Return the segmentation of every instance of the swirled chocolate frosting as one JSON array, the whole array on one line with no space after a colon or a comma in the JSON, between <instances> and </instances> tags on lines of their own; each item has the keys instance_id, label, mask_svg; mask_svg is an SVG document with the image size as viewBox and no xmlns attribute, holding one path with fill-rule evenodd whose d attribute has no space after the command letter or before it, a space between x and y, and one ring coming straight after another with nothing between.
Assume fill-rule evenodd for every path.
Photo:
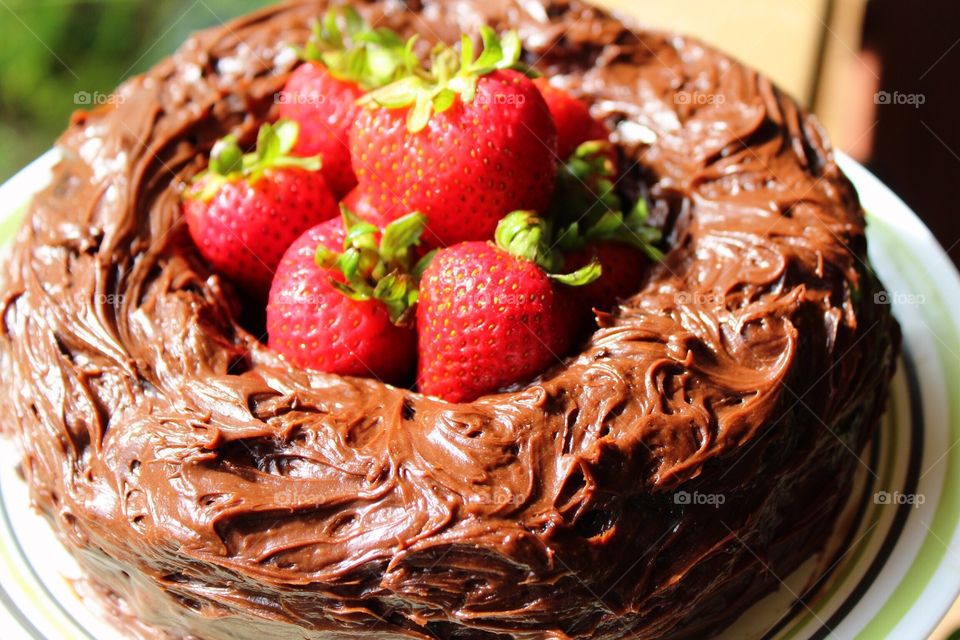
<instances>
[{"instance_id":1,"label":"swirled chocolate frosting","mask_svg":"<svg viewBox=\"0 0 960 640\"><path fill-rule=\"evenodd\" d=\"M111 106L77 115L57 145L63 156L48 187L36 197L4 270L0 356L4 429L17 442L33 500L89 575L144 637L252 640L266 638L687 638L715 633L823 545L882 408L900 338L888 306L873 304L878 285L866 263L864 219L855 191L837 167L820 125L765 77L692 39L633 28L577 0L416 0L358 3L370 21L420 36L423 47L485 24L519 30L531 64L580 97L613 128L626 174L617 186L627 197L648 194L670 245L666 259L652 268L637 294L606 315L580 352L525 386L467 404L449 404L369 379L350 379L296 369L271 352L231 286L212 273L189 241L177 196L217 138L233 131L250 142L295 61L288 46L303 43L326 2L292 2L192 37L173 57L121 86Z\"/></svg>"}]
</instances>

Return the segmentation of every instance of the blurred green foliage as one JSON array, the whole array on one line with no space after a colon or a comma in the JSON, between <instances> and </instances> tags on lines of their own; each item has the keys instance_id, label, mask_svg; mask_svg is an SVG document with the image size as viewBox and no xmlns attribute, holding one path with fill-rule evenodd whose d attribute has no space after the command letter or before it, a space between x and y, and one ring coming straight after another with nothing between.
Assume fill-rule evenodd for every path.
<instances>
[{"instance_id":1,"label":"blurred green foliage","mask_svg":"<svg viewBox=\"0 0 960 640\"><path fill-rule=\"evenodd\" d=\"M171 52L195 30L216 25L261 6L271 4L269 0L0 0L0 183L49 147L66 127L71 113L78 108L90 107L84 101L102 100L123 80L146 69Z\"/></svg>"}]
</instances>

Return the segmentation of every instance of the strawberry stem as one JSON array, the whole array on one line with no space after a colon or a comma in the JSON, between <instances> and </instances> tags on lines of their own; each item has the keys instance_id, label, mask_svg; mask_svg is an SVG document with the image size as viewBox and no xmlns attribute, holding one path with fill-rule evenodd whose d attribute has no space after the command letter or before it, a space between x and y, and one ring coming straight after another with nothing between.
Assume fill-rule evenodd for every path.
<instances>
[{"instance_id":1,"label":"strawberry stem","mask_svg":"<svg viewBox=\"0 0 960 640\"><path fill-rule=\"evenodd\" d=\"M475 99L478 79L497 70L512 69L531 75L535 75L527 66L521 63L522 45L519 35L513 30L500 37L491 27L484 25L479 29L484 51L474 59L474 49L472 40L464 34L461 39L461 49L459 57L450 45L441 44L433 49L429 71L420 65L410 65L406 73L392 83L370 92L358 100L360 104L375 104L384 108L395 109L410 107L407 116L407 129L413 133L423 130L427 125L433 113L441 113L451 108L459 97L464 102L468 103Z\"/></svg>"},{"instance_id":2,"label":"strawberry stem","mask_svg":"<svg viewBox=\"0 0 960 640\"><path fill-rule=\"evenodd\" d=\"M228 135L218 141L212 149L207 170L197 175L193 180L193 188L187 192L186 197L206 201L214 197L224 183L238 179L245 179L251 184L260 179L268 169L297 168L309 171L318 171L321 167L320 156L300 157L290 155L299 134L299 126L295 121L281 120L274 124L264 123L259 130L255 151L245 154L234 135Z\"/></svg>"},{"instance_id":3,"label":"strawberry stem","mask_svg":"<svg viewBox=\"0 0 960 640\"><path fill-rule=\"evenodd\" d=\"M341 205L345 236L342 253L321 245L317 248L315 260L318 266L336 271L343 275L345 282L331 277L331 284L345 296L356 301L376 300L385 305L393 324L406 325L412 321L412 309L418 298L418 275L424 267L414 263L415 256L413 248L418 245L426 224L426 216L416 212L405 215L387 225L382 232L375 226L360 219L345 206Z\"/></svg>"},{"instance_id":4,"label":"strawberry stem","mask_svg":"<svg viewBox=\"0 0 960 640\"><path fill-rule=\"evenodd\" d=\"M661 261L665 255L655 245L663 239L660 230L649 224L649 208L645 197L640 197L629 210L624 211L624 203L614 189L614 165L609 156L611 143L599 140L585 142L579 146L571 157L559 170L556 189L551 211L556 219L562 221L557 242L564 252L581 248L590 242L608 240L626 243L642 251L652 260Z\"/></svg>"},{"instance_id":5,"label":"strawberry stem","mask_svg":"<svg viewBox=\"0 0 960 640\"><path fill-rule=\"evenodd\" d=\"M336 79L355 83L365 90L381 87L410 72L418 63L412 47L416 37L405 41L393 30L386 28L374 28L365 21L356 9L349 5L341 7L332 7L315 23L312 36L306 45L299 53L302 59L321 62Z\"/></svg>"},{"instance_id":6,"label":"strawberry stem","mask_svg":"<svg viewBox=\"0 0 960 640\"><path fill-rule=\"evenodd\" d=\"M549 222L532 211L516 211L507 215L499 222L495 232L495 242L497 246L511 254L533 262L548 272L554 272L562 262L557 254L550 245L551 231Z\"/></svg>"},{"instance_id":7,"label":"strawberry stem","mask_svg":"<svg viewBox=\"0 0 960 640\"><path fill-rule=\"evenodd\" d=\"M565 285L574 287L588 285L602 276L602 267L600 263L597 259L593 259L590 263L568 274L548 274L550 278L559 282Z\"/></svg>"},{"instance_id":8,"label":"strawberry stem","mask_svg":"<svg viewBox=\"0 0 960 640\"><path fill-rule=\"evenodd\" d=\"M552 279L569 286L581 286L593 282L603 274L600 263L596 260L569 274L557 274L563 263L562 254L556 250L557 244L554 239L550 222L530 211L515 211L504 217L498 224L495 234L495 243L501 249L515 256L533 262L547 273Z\"/></svg>"}]
</instances>

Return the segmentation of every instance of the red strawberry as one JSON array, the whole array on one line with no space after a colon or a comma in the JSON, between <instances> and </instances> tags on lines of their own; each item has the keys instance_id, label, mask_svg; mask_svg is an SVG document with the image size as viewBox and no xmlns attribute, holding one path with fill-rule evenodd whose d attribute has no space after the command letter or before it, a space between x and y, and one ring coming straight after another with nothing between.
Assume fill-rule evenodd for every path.
<instances>
[{"instance_id":1,"label":"red strawberry","mask_svg":"<svg viewBox=\"0 0 960 640\"><path fill-rule=\"evenodd\" d=\"M462 59L458 65L450 48L435 54L430 74L421 71L371 93L360 100L365 106L351 130L350 148L360 192L387 221L406 211L419 211L428 217L426 243L441 247L465 240L489 240L502 216L515 209L545 210L550 201L556 173L555 128L541 94L527 77L515 70L521 49L517 34L510 34L502 41L488 28L483 29L484 53L474 62L471 41L464 38Z\"/></svg>"},{"instance_id":2,"label":"red strawberry","mask_svg":"<svg viewBox=\"0 0 960 640\"><path fill-rule=\"evenodd\" d=\"M375 377L388 382L402 382L412 371L416 353L416 336L410 324L411 307L417 295L411 277L412 254L410 250L422 232L423 218L415 213L400 219L384 230L382 239L374 226L358 221L344 209L344 219L348 221L349 235L342 219L330 220L311 229L290 246L279 266L270 293L266 314L269 346L300 366L343 375Z\"/></svg>"},{"instance_id":3,"label":"red strawberry","mask_svg":"<svg viewBox=\"0 0 960 640\"><path fill-rule=\"evenodd\" d=\"M355 102L368 90L390 83L410 55L399 36L388 29L371 29L352 7L330 8L323 20L318 22L313 35L303 54L307 62L296 69L287 82L279 97L279 115L300 123L301 133L294 151L298 155L307 156L321 155L323 162L323 173L337 197L345 196L356 184L348 147L349 129L359 110Z\"/></svg>"},{"instance_id":4,"label":"red strawberry","mask_svg":"<svg viewBox=\"0 0 960 640\"><path fill-rule=\"evenodd\" d=\"M191 236L200 252L216 271L228 277L252 295L265 296L269 289L273 273L285 250L302 232L319 222L338 215L337 204L320 172L320 161L315 158L295 158L288 155L297 138L297 124L282 121L276 125L265 124L259 132L256 152L244 155L235 138L229 135L215 146L211 156L209 169L197 177L192 186L184 195L182 206Z\"/></svg>"},{"instance_id":5,"label":"red strawberry","mask_svg":"<svg viewBox=\"0 0 960 640\"><path fill-rule=\"evenodd\" d=\"M583 284L600 274L595 264L569 276L551 276L541 265L552 261L546 246L546 224L529 212L515 212L506 217L497 228L497 244L476 241L461 243L438 251L422 275L417 313L419 340L418 386L421 392L455 402L470 401L481 395L528 380L560 360L571 348L576 337L578 319L572 308L568 288L559 283Z\"/></svg>"},{"instance_id":6,"label":"red strawberry","mask_svg":"<svg viewBox=\"0 0 960 640\"><path fill-rule=\"evenodd\" d=\"M569 269L578 269L594 261L599 261L602 269L602 275L598 280L577 289L573 293L582 308L586 310L594 309L608 311L620 300L638 292L651 261L646 253L632 245L614 240L605 240L588 244L580 250L570 253L566 258L565 267Z\"/></svg>"},{"instance_id":7,"label":"red strawberry","mask_svg":"<svg viewBox=\"0 0 960 640\"><path fill-rule=\"evenodd\" d=\"M342 199L344 207L345 206L359 217L380 227L384 227L389 222L377 211L371 206L369 195L357 189L355 189Z\"/></svg>"},{"instance_id":8,"label":"red strawberry","mask_svg":"<svg viewBox=\"0 0 960 640\"><path fill-rule=\"evenodd\" d=\"M557 152L560 159L565 160L571 156L578 146L585 142L593 140L609 140L610 132L604 123L592 117L586 104L563 90L551 85L546 78L537 78L534 82L540 91L549 109L557 129Z\"/></svg>"},{"instance_id":9,"label":"red strawberry","mask_svg":"<svg viewBox=\"0 0 960 640\"><path fill-rule=\"evenodd\" d=\"M280 96L279 115L300 123L301 135L293 151L300 156L320 155L323 160L323 173L335 194L339 197L350 191L357 183L351 163L348 145L349 129L360 108L354 103L364 93L355 83L335 79L320 63L308 62L299 67L290 77Z\"/></svg>"},{"instance_id":10,"label":"red strawberry","mask_svg":"<svg viewBox=\"0 0 960 640\"><path fill-rule=\"evenodd\" d=\"M641 197L626 215L620 210L603 209L601 205L584 215L561 230L556 241L559 250L565 254L564 267L569 270L578 269L591 262L598 261L603 273L596 281L576 289L573 293L583 314L592 323L594 316L590 311L594 309L610 311L618 300L636 293L651 262L661 260L663 256L655 244L661 240L661 232L648 224L649 215L646 199ZM613 201L600 203L614 205L619 209L622 204L618 196Z\"/></svg>"}]
</instances>

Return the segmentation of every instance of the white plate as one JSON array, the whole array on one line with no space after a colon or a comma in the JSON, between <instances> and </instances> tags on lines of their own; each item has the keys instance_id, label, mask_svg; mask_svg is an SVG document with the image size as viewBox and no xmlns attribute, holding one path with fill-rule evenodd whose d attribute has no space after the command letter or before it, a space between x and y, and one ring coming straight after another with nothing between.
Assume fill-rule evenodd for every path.
<instances>
[{"instance_id":1,"label":"white plate","mask_svg":"<svg viewBox=\"0 0 960 640\"><path fill-rule=\"evenodd\" d=\"M926 639L960 592L960 446L960 396L950 384L960 379L960 279L952 264L926 228L901 200L853 160L840 156L841 165L856 185L869 216L868 238L873 265L887 288L884 303L891 303L904 331L904 351L893 385L889 408L875 442L863 453L863 473L844 523L830 542L836 553L824 553L784 580L783 587L747 612L722 636L725 640L851 638ZM29 509L26 488L13 470L17 460L9 445L0 454L0 634L4 639L121 639L82 604L71 586L78 570L45 523ZM0 244L11 241L18 214L34 192L45 184L56 153L51 151L0 188ZM811 585L811 575L824 573L825 577Z\"/></svg>"}]
</instances>

